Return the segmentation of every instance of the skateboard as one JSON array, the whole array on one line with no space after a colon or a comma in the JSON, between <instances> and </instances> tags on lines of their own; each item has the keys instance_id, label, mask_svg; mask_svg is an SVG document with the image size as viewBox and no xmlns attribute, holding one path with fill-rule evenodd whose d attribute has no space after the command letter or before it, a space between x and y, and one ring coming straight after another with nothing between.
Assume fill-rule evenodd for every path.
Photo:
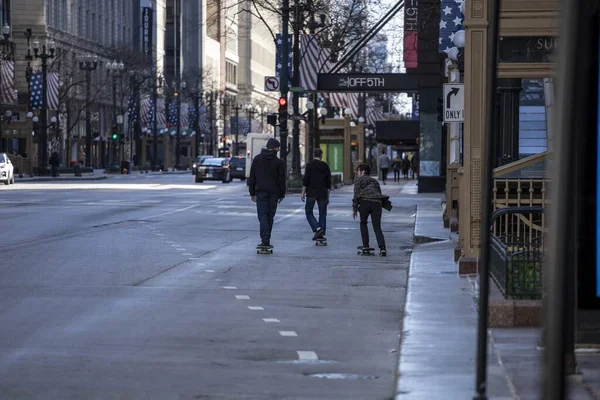
<instances>
[{"instance_id":1,"label":"skateboard","mask_svg":"<svg viewBox=\"0 0 600 400\"><path fill-rule=\"evenodd\" d=\"M358 246L357 249L357 254L359 255L368 256L366 255L374 256L375 254L375 249L370 247L369 248L365 248L362 246Z\"/></svg>"},{"instance_id":2,"label":"skateboard","mask_svg":"<svg viewBox=\"0 0 600 400\"><path fill-rule=\"evenodd\" d=\"M327 246L327 239L325 238L320 238L315 240L315 245L318 246Z\"/></svg>"},{"instance_id":3,"label":"skateboard","mask_svg":"<svg viewBox=\"0 0 600 400\"><path fill-rule=\"evenodd\" d=\"M260 245L256 247L257 254L273 254L273 246L264 246Z\"/></svg>"}]
</instances>

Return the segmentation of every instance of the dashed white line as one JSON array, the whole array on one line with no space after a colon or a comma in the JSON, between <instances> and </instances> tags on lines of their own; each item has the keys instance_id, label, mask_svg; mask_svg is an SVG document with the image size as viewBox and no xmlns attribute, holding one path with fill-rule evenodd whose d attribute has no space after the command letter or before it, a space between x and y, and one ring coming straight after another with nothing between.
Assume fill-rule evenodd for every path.
<instances>
[{"instance_id":1,"label":"dashed white line","mask_svg":"<svg viewBox=\"0 0 600 400\"><path fill-rule=\"evenodd\" d=\"M162 234L158 233L157 236L165 236L165 234Z\"/></svg>"},{"instance_id":2,"label":"dashed white line","mask_svg":"<svg viewBox=\"0 0 600 400\"><path fill-rule=\"evenodd\" d=\"M173 241L166 241L167 244L172 244L176 242Z\"/></svg>"},{"instance_id":3,"label":"dashed white line","mask_svg":"<svg viewBox=\"0 0 600 400\"><path fill-rule=\"evenodd\" d=\"M251 298L247 295L235 295L235 298L239 300L248 300Z\"/></svg>"},{"instance_id":4,"label":"dashed white line","mask_svg":"<svg viewBox=\"0 0 600 400\"><path fill-rule=\"evenodd\" d=\"M264 311L264 308L259 306L248 306L248 309L254 311Z\"/></svg>"},{"instance_id":5,"label":"dashed white line","mask_svg":"<svg viewBox=\"0 0 600 400\"><path fill-rule=\"evenodd\" d=\"M182 255L186 256L190 256L194 254L192 253L182 253Z\"/></svg>"},{"instance_id":6,"label":"dashed white line","mask_svg":"<svg viewBox=\"0 0 600 400\"><path fill-rule=\"evenodd\" d=\"M205 272L212 273L216 272L213 270L208 269L206 270L205 271Z\"/></svg>"},{"instance_id":7,"label":"dashed white line","mask_svg":"<svg viewBox=\"0 0 600 400\"><path fill-rule=\"evenodd\" d=\"M279 319L273 318L263 318L263 321L267 323L279 323L280 321Z\"/></svg>"},{"instance_id":8,"label":"dashed white line","mask_svg":"<svg viewBox=\"0 0 600 400\"><path fill-rule=\"evenodd\" d=\"M237 290L237 287L233 286L223 286L223 289L228 290Z\"/></svg>"},{"instance_id":9,"label":"dashed white line","mask_svg":"<svg viewBox=\"0 0 600 400\"><path fill-rule=\"evenodd\" d=\"M312 351L297 351L299 361L300 360L317 360L319 359L316 353Z\"/></svg>"},{"instance_id":10,"label":"dashed white line","mask_svg":"<svg viewBox=\"0 0 600 400\"><path fill-rule=\"evenodd\" d=\"M172 244L171 247L181 247L181 245L176 244Z\"/></svg>"},{"instance_id":11,"label":"dashed white line","mask_svg":"<svg viewBox=\"0 0 600 400\"><path fill-rule=\"evenodd\" d=\"M196 260L200 259L196 257L194 258L189 258L189 260ZM205 265L203 264L197 264L200 265Z\"/></svg>"},{"instance_id":12,"label":"dashed white line","mask_svg":"<svg viewBox=\"0 0 600 400\"><path fill-rule=\"evenodd\" d=\"M296 337L298 336L296 332L294 331L279 331L279 333L281 336L288 337Z\"/></svg>"},{"instance_id":13,"label":"dashed white line","mask_svg":"<svg viewBox=\"0 0 600 400\"><path fill-rule=\"evenodd\" d=\"M181 248L177 248L174 250L181 251L186 251L186 249Z\"/></svg>"}]
</instances>

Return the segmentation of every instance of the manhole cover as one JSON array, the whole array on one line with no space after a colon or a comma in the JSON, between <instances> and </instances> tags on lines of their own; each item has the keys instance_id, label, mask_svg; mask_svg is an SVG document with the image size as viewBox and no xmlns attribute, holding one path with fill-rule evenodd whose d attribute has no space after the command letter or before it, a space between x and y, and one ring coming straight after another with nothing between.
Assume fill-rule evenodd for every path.
<instances>
[{"instance_id":1,"label":"manhole cover","mask_svg":"<svg viewBox=\"0 0 600 400\"><path fill-rule=\"evenodd\" d=\"M310 374L309 376L317 378L327 379L346 380L372 379L378 379L378 376L370 376L353 374L339 373L320 373L316 374Z\"/></svg>"}]
</instances>

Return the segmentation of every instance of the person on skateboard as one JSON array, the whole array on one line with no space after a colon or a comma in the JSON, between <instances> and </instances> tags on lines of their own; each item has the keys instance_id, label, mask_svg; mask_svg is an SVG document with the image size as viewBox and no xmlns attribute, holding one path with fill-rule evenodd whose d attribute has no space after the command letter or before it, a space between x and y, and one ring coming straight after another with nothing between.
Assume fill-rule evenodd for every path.
<instances>
[{"instance_id":1,"label":"person on skateboard","mask_svg":"<svg viewBox=\"0 0 600 400\"><path fill-rule=\"evenodd\" d=\"M329 197L331 189L331 172L327 163L321 160L323 153L322 149L316 148L314 151L314 158L306 165L301 196L302 201L305 202L305 211L307 220L314 234L311 240L325 240L326 228L327 207L329 202ZM313 212L315 204L317 202L319 213L319 220L317 221Z\"/></svg>"},{"instance_id":2,"label":"person on skateboard","mask_svg":"<svg viewBox=\"0 0 600 400\"><path fill-rule=\"evenodd\" d=\"M366 164L362 163L357 166L357 177L354 184L353 209L353 218L356 219L358 213L360 216L360 229L363 247L362 248L366 249L370 248L369 242L368 221L369 216L371 216L372 227L375 233L381 256L386 256L387 254L385 239L381 228L382 210L385 204L386 208L391 210L391 204L389 201L389 196L382 195L380 186L378 181L370 176L370 166Z\"/></svg>"},{"instance_id":3,"label":"person on skateboard","mask_svg":"<svg viewBox=\"0 0 600 400\"><path fill-rule=\"evenodd\" d=\"M285 197L286 191L286 184L285 169L283 163L277 156L280 146L280 142L271 137L267 142L266 146L252 161L248 183L251 200L256 203L260 230L261 243L258 247L271 247L270 241L274 218L277 210L278 203L282 201Z\"/></svg>"}]
</instances>

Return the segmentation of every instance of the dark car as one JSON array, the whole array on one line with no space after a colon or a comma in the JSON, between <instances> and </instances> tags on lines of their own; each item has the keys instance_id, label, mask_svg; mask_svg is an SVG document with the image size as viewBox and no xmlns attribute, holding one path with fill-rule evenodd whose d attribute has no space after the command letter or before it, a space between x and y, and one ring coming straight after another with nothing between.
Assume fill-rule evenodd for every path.
<instances>
[{"instance_id":1,"label":"dark car","mask_svg":"<svg viewBox=\"0 0 600 400\"><path fill-rule=\"evenodd\" d=\"M211 155L199 155L201 156L197 156L195 161L193 165L192 166L192 174L195 175L196 175L197 169L200 164L206 159L209 158L213 158L213 156Z\"/></svg>"},{"instance_id":2,"label":"dark car","mask_svg":"<svg viewBox=\"0 0 600 400\"><path fill-rule=\"evenodd\" d=\"M200 183L206 180L220 180L224 183L229 183L232 181L230 168L229 165L229 158L206 158L197 168L197 172L195 178L195 183Z\"/></svg>"},{"instance_id":3,"label":"dark car","mask_svg":"<svg viewBox=\"0 0 600 400\"><path fill-rule=\"evenodd\" d=\"M234 156L230 158L230 163L231 179L239 179L243 181L246 179L246 156Z\"/></svg>"}]
</instances>

